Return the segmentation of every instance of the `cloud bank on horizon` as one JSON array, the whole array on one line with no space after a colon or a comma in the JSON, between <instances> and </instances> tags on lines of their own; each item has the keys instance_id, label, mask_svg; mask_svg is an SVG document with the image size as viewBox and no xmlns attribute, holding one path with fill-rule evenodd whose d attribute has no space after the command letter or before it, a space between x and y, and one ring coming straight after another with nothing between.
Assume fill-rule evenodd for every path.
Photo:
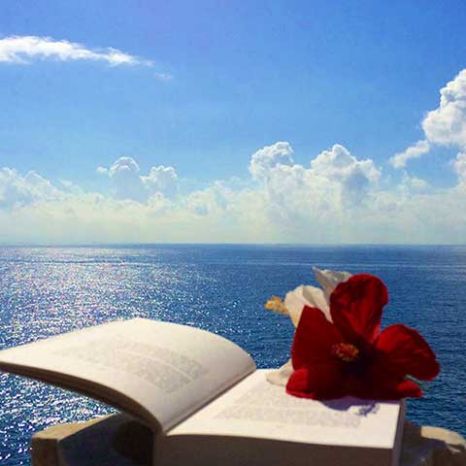
<instances>
[{"instance_id":1,"label":"cloud bank on horizon","mask_svg":"<svg viewBox=\"0 0 466 466\"><path fill-rule=\"evenodd\" d=\"M10 168L0 168L0 221L3 226L0 241L4 243L32 242L38 243L153 242L260 242L339 243L462 243L466 233L466 221L463 214L466 206L466 154L460 154L452 166L457 174L457 183L448 189L433 190L422 180L405 174L400 183L389 187L381 169L370 159L359 159L343 146L337 144L312 158L308 167L294 162L292 146L288 142L281 141L259 149L251 155L248 179L215 181L202 189L182 193L180 179L174 167L154 166L144 175L133 157L121 157L109 167L98 167L97 172L111 182L110 193L89 192L69 182L55 184L33 171L23 175Z\"/></svg>"}]
</instances>

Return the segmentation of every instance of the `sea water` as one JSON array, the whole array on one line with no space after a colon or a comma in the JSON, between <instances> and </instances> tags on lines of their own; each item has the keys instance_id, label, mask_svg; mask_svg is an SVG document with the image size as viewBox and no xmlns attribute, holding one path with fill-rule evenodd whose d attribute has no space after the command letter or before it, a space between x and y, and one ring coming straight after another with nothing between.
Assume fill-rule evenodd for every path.
<instances>
[{"instance_id":1,"label":"sea water","mask_svg":"<svg viewBox=\"0 0 466 466\"><path fill-rule=\"evenodd\" d=\"M374 246L334 247L209 245L153 245L155 246L0 248L0 349L115 319L145 317L198 326L229 338L250 352L260 368L279 366L288 359L293 330L288 318L264 311L263 304L271 295L281 295L300 284L315 284L311 271L312 266L376 274L386 282L390 293L390 304L384 309L383 326L399 322L415 327L423 334L437 354L442 367L441 375L433 382L425 385L425 398L408 402L408 417L415 422L446 427L466 434L466 377L466 247L378 247ZM32 433L55 423L80 420L111 412L110 408L87 398L20 377L0 373L0 464L6 466L29 465L29 444Z\"/></svg>"}]
</instances>

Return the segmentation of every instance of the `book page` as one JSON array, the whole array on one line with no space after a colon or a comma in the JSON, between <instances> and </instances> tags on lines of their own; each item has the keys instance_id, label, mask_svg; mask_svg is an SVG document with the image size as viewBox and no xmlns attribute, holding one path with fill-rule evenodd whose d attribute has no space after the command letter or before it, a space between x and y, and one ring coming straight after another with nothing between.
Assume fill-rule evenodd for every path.
<instances>
[{"instance_id":1,"label":"book page","mask_svg":"<svg viewBox=\"0 0 466 466\"><path fill-rule=\"evenodd\" d=\"M401 402L374 402L347 397L342 399L323 402L299 398L286 394L284 387L273 385L266 381L266 370L258 370L188 419L169 431L168 436L200 435L237 436L317 444L382 448L390 449L394 447L399 420Z\"/></svg>"},{"instance_id":2,"label":"book page","mask_svg":"<svg viewBox=\"0 0 466 466\"><path fill-rule=\"evenodd\" d=\"M118 321L62 335L0 352L0 369L32 377L84 393L127 411L149 422L154 428L167 430L253 371L256 367L250 356L238 346L227 340L212 333L184 325L140 319Z\"/></svg>"}]
</instances>

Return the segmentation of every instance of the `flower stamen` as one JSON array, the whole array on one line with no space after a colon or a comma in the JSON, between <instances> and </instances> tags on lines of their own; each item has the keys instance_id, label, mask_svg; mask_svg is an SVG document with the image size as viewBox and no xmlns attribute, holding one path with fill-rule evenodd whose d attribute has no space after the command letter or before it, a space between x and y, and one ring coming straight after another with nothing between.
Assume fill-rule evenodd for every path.
<instances>
[{"instance_id":1,"label":"flower stamen","mask_svg":"<svg viewBox=\"0 0 466 466\"><path fill-rule=\"evenodd\" d=\"M341 342L341 343L334 344L331 348L331 353L337 357L345 362L352 362L356 360L359 356L359 349L355 346L353 344Z\"/></svg>"},{"instance_id":2,"label":"flower stamen","mask_svg":"<svg viewBox=\"0 0 466 466\"><path fill-rule=\"evenodd\" d=\"M290 313L289 312L284 303L280 297L273 295L264 305L265 309L276 313L288 315Z\"/></svg>"}]
</instances>

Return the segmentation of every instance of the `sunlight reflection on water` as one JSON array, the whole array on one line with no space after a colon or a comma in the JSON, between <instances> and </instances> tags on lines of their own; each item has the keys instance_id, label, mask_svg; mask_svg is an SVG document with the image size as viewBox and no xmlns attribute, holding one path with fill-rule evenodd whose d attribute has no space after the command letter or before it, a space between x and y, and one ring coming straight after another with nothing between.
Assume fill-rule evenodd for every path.
<instances>
[{"instance_id":1,"label":"sunlight reflection on water","mask_svg":"<svg viewBox=\"0 0 466 466\"><path fill-rule=\"evenodd\" d=\"M465 431L466 409L463 402L466 391L464 354L466 349L464 334L466 324L461 312L466 306L466 247L438 248L419 247L407 248L359 247L209 246L156 246L152 247L100 248L0 248L0 349L114 319L140 316L195 325L218 333L236 342L249 351L261 367L277 366L287 359L293 328L286 318L265 313L261 305L272 294L282 294L299 284L313 282L310 271L312 265L336 269L374 273L385 279L391 294L391 301L384 318L385 325L400 321L419 329L438 353L443 368L441 376L429 386L425 399L410 402L409 417L417 421ZM3 400L0 409L0 461L3 466L29 464L28 445L32 432L61 421L83 420L96 415L110 412L110 408L85 398L36 382L0 373L0 388Z\"/></svg>"}]
</instances>

